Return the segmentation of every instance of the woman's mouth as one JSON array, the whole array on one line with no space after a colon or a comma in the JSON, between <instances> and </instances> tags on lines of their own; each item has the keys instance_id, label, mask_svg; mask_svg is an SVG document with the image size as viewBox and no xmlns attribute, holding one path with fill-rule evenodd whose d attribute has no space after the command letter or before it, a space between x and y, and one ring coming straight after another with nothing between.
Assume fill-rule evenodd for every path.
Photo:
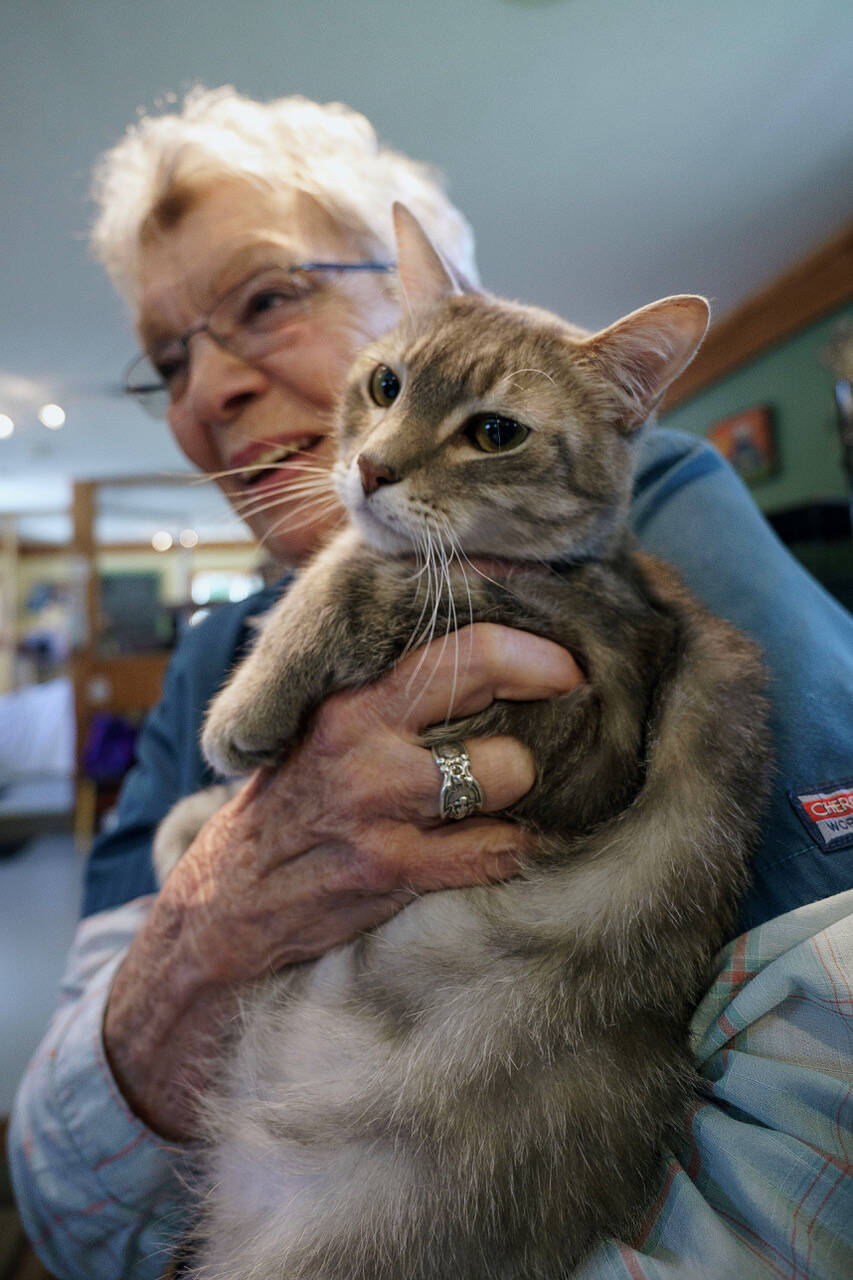
<instances>
[{"instance_id":1,"label":"woman's mouth","mask_svg":"<svg viewBox=\"0 0 853 1280\"><path fill-rule=\"evenodd\" d=\"M280 480L286 476L295 476L308 470L303 463L323 440L323 436L306 436L280 444L273 445L254 456L251 462L240 472L240 483L243 488L259 488L275 480Z\"/></svg>"}]
</instances>

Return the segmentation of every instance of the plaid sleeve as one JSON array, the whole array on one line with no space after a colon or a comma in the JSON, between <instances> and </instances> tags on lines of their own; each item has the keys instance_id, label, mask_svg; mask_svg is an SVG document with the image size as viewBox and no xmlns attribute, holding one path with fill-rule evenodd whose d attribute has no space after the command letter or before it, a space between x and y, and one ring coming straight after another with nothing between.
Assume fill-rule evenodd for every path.
<instances>
[{"instance_id":1,"label":"plaid sleeve","mask_svg":"<svg viewBox=\"0 0 853 1280\"><path fill-rule=\"evenodd\" d=\"M9 1136L9 1158L20 1216L39 1256L60 1280L154 1280L161 1275L181 1224L180 1188L176 1172L178 1150L170 1149L129 1111L113 1079L103 1051L101 1029L106 999L115 970L149 909L150 897L90 917L79 925L62 984L60 1006L22 1081L15 1102Z\"/></svg>"},{"instance_id":2,"label":"plaid sleeve","mask_svg":"<svg viewBox=\"0 0 853 1280\"><path fill-rule=\"evenodd\" d=\"M737 938L719 955L717 978L695 1014L691 1036L702 1089L680 1149L669 1154L661 1190L638 1237L629 1243L610 1240L578 1271L577 1280L836 1280L853 1275L853 898L852 890L782 915Z\"/></svg>"}]
</instances>

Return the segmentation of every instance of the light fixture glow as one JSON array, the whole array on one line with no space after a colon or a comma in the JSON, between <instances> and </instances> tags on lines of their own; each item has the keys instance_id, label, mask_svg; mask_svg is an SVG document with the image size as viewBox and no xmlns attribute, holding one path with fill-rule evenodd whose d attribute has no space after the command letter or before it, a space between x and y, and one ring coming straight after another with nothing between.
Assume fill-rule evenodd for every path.
<instances>
[{"instance_id":1,"label":"light fixture glow","mask_svg":"<svg viewBox=\"0 0 853 1280\"><path fill-rule=\"evenodd\" d=\"M0 439L7 438L12 435L14 428L14 422L7 414L0 414Z\"/></svg>"},{"instance_id":2,"label":"light fixture glow","mask_svg":"<svg viewBox=\"0 0 853 1280\"><path fill-rule=\"evenodd\" d=\"M199 536L194 529L183 529L179 535L179 541L181 545L186 548L192 548L199 544Z\"/></svg>"},{"instance_id":3,"label":"light fixture glow","mask_svg":"<svg viewBox=\"0 0 853 1280\"><path fill-rule=\"evenodd\" d=\"M43 405L38 412L38 416L41 423L48 428L53 430L61 428L64 424L66 420L66 415L64 410L57 404L49 403Z\"/></svg>"},{"instance_id":4,"label":"light fixture glow","mask_svg":"<svg viewBox=\"0 0 853 1280\"><path fill-rule=\"evenodd\" d=\"M168 550L173 544L173 537L166 531L161 530L155 533L152 537L151 542L154 549L162 552Z\"/></svg>"}]
</instances>

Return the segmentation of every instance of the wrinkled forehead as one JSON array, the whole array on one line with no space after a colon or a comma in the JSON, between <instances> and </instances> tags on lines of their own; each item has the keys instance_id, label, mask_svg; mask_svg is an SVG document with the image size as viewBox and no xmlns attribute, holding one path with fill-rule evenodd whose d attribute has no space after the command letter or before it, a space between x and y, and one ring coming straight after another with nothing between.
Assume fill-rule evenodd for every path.
<instances>
[{"instance_id":1,"label":"wrinkled forehead","mask_svg":"<svg viewBox=\"0 0 853 1280\"><path fill-rule=\"evenodd\" d=\"M145 346L184 329L208 313L222 295L256 272L275 265L288 266L311 260L347 260L362 254L361 237L338 224L312 197L295 190L273 190L238 180L220 182L172 205L169 218L148 218L140 240L138 280L137 330Z\"/></svg>"}]
</instances>

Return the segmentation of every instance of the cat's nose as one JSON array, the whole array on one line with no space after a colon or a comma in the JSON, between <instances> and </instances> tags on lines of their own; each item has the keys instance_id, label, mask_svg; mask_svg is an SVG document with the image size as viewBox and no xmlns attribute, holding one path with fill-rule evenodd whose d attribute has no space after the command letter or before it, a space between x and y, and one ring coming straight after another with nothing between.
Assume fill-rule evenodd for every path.
<instances>
[{"instance_id":1,"label":"cat's nose","mask_svg":"<svg viewBox=\"0 0 853 1280\"><path fill-rule=\"evenodd\" d=\"M389 467L364 454L360 454L357 459L358 468L361 476L362 486L365 495L369 495L376 491L381 485L397 483L400 477Z\"/></svg>"}]
</instances>

